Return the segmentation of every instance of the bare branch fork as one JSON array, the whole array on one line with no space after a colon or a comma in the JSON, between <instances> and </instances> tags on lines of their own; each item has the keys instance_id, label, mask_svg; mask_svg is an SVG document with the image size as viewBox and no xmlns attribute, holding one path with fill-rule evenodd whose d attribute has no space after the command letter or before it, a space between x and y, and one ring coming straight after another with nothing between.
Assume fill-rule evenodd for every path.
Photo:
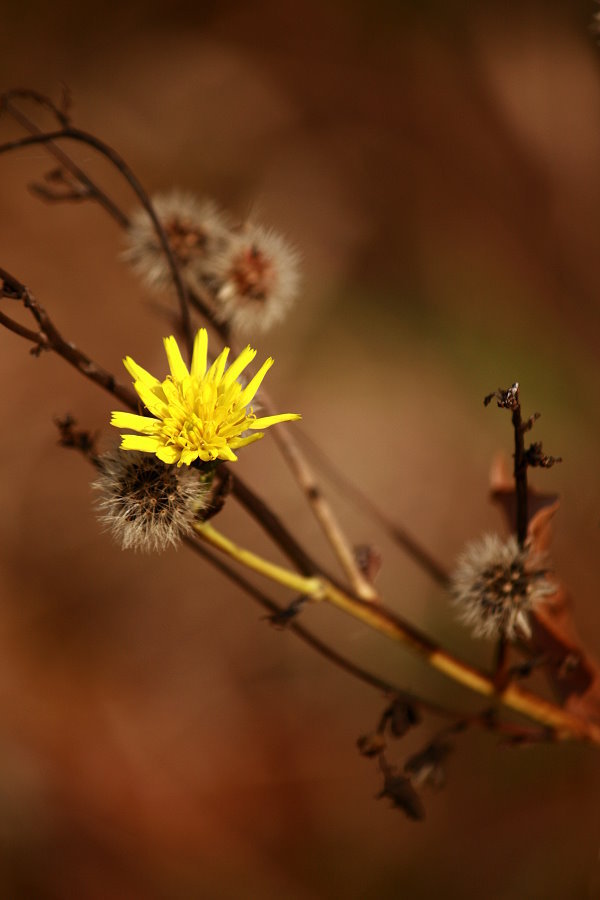
<instances>
[{"instance_id":1,"label":"bare branch fork","mask_svg":"<svg viewBox=\"0 0 600 900\"><path fill-rule=\"evenodd\" d=\"M190 355L193 342L193 334L187 292L176 261L162 224L137 178L121 157L109 146L93 135L69 126L66 126L58 130L45 133L34 134L0 145L0 154L38 144L52 144L58 140L64 139L86 144L92 147L109 160L127 180L151 219L168 262L178 298L182 325Z\"/></svg>"}]
</instances>

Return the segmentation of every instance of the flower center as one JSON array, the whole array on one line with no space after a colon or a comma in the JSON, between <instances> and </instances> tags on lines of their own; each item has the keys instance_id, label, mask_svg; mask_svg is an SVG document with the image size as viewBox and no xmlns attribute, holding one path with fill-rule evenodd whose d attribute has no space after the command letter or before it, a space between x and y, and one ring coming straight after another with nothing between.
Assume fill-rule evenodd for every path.
<instances>
[{"instance_id":1,"label":"flower center","mask_svg":"<svg viewBox=\"0 0 600 900\"><path fill-rule=\"evenodd\" d=\"M210 379L195 379L191 377L178 384L169 378L162 384L169 402L170 417L164 419L162 430L167 443L188 451L201 451L209 454L211 458L216 458L219 452L231 439L240 435L256 417L251 411L237 404L241 388L236 382L224 391Z\"/></svg>"}]
</instances>

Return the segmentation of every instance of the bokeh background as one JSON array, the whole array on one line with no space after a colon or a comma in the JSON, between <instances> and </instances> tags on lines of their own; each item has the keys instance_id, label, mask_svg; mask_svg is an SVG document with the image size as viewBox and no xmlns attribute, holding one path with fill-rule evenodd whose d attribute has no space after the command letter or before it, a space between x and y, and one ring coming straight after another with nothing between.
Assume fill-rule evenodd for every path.
<instances>
[{"instance_id":1,"label":"bokeh background","mask_svg":"<svg viewBox=\"0 0 600 900\"><path fill-rule=\"evenodd\" d=\"M277 357L269 386L281 409L302 411L302 427L351 479L449 565L466 541L503 524L487 499L489 467L496 450L512 448L508 416L481 403L487 392L520 380L525 410L543 412L535 433L564 463L534 478L536 486L562 494L555 535L555 566L574 594L579 625L591 648L600 649L597 575L600 534L600 365L600 50L590 28L596 7L590 2L403 2L352 0L113 4L6 1L3 6L0 84L35 88L58 98L63 82L73 95L75 122L118 148L150 192L177 185L211 196L239 217L250 212L287 235L303 253L303 293L289 321L257 341L261 353ZM0 592L0 893L8 899L159 900L198 898L431 898L600 898L599 752L579 745L503 750L490 734L461 735L444 791L426 794L427 820L415 825L374 797L381 785L376 768L356 752L356 737L375 726L383 698L322 660L289 634L271 630L251 601L184 549L153 558L119 552L93 518L89 468L81 458L59 447L52 417L69 412L108 443L111 400L49 355L34 360L18 337L2 332ZM158 372L166 320L118 258L123 238L107 215L93 205L46 206L26 188L52 166L42 149L33 148L0 158L0 264L28 284L67 336L116 373L125 352ZM474 663L487 664L490 647L475 645L453 620L444 594L333 486L328 490L353 541L375 543L384 558L378 583L389 604ZM340 649L402 686L471 710L475 702L389 644L327 610L309 609L305 621ZM304 500L268 437L240 458L239 468L329 566L332 562ZM73 152L127 210L134 204L127 186L88 149ZM278 558L248 518L231 503L219 523L229 534ZM436 723L427 723L390 754L399 761L426 742ZM2 119L0 140L19 135L17 126Z\"/></svg>"}]
</instances>

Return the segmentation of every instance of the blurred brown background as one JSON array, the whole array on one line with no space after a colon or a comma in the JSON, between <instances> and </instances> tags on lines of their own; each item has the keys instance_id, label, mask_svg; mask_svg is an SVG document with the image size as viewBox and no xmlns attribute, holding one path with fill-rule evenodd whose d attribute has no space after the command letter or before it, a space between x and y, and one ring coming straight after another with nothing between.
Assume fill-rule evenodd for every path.
<instances>
[{"instance_id":1,"label":"blurred brown background","mask_svg":"<svg viewBox=\"0 0 600 900\"><path fill-rule=\"evenodd\" d=\"M304 290L290 321L259 341L260 352L277 357L269 386L281 409L302 411L303 427L352 478L449 565L465 541L502 524L487 500L488 465L496 449L512 447L508 416L481 405L484 394L519 379L525 409L544 413L535 435L565 462L534 482L563 496L555 537L555 565L576 596L579 623L591 648L600 649L597 577L600 525L599 337L600 333L600 53L589 27L596 7L590 2L309 2L132 3L106 8L96 4L10 2L3 4L1 87L28 86L58 97L62 82L72 91L76 123L117 147L150 191L177 185L210 195L239 216L253 210L302 249ZM375 725L383 700L261 620L259 608L185 550L151 558L121 553L101 531L91 512L90 472L83 460L57 446L52 416L68 412L109 441L108 414L114 403L49 355L33 360L18 337L2 332L2 502L0 563L0 893L7 898L166 900L196 898L431 898L600 898L599 753L578 745L502 751L490 735L465 734L450 764L448 787L426 796L427 821L417 826L373 797L381 786L376 768L356 753L355 738ZM149 308L147 294L117 259L123 241L113 222L94 205L44 206L26 188L52 166L42 148L0 158L0 264L29 285L67 336L118 374L124 353L160 372L165 322ZM352 539L377 543L385 558L379 584L388 602L464 657L485 665L490 648L476 646L453 621L444 595L361 514L330 490ZM470 709L474 699L430 674L405 654L327 610L309 609L305 621L355 658L396 682ZM240 469L330 565L316 526L270 439L244 453ZM119 178L90 151L77 149L77 156L128 210L134 199ZM233 504L220 519L222 529L261 551L269 545ZM398 760L426 741L427 725L397 749ZM15 124L1 120L0 140L20 134Z\"/></svg>"}]
</instances>

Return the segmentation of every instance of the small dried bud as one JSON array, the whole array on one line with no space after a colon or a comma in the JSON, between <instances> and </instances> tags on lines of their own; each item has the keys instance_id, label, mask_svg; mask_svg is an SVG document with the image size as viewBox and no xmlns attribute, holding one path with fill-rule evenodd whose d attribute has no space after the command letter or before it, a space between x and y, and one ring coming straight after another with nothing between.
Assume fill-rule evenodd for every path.
<instances>
[{"instance_id":1,"label":"small dried bud","mask_svg":"<svg viewBox=\"0 0 600 900\"><path fill-rule=\"evenodd\" d=\"M381 568L383 560L380 551L371 545L367 544L354 545L354 556L359 568L369 582L373 584Z\"/></svg>"},{"instance_id":2,"label":"small dried bud","mask_svg":"<svg viewBox=\"0 0 600 900\"><path fill-rule=\"evenodd\" d=\"M446 759L453 750L452 743L440 740L436 740L425 747L425 749L410 757L405 764L404 769L411 777L413 785L418 786L426 784L437 789L441 788L445 783L445 773L444 764Z\"/></svg>"},{"instance_id":3,"label":"small dried bud","mask_svg":"<svg viewBox=\"0 0 600 900\"><path fill-rule=\"evenodd\" d=\"M391 801L394 808L402 809L408 817L416 821L423 820L425 816L425 810L423 804L412 783L410 778L397 773L393 768L386 766L384 770L384 785L382 791L377 796L377 800L387 796Z\"/></svg>"},{"instance_id":4,"label":"small dried bud","mask_svg":"<svg viewBox=\"0 0 600 900\"><path fill-rule=\"evenodd\" d=\"M176 546L183 535L190 533L194 521L207 504L208 485L199 470L191 467L178 467L165 464L154 455L141 452L115 450L100 456L100 475L92 485L101 495L96 504L100 521L110 532L123 549L161 552L169 546Z\"/></svg>"},{"instance_id":5,"label":"small dried bud","mask_svg":"<svg viewBox=\"0 0 600 900\"><path fill-rule=\"evenodd\" d=\"M421 717L418 707L412 700L408 700L399 695L394 701L389 710L390 717L389 722L392 735L399 738L405 735L411 728L420 723Z\"/></svg>"},{"instance_id":6,"label":"small dried bud","mask_svg":"<svg viewBox=\"0 0 600 900\"><path fill-rule=\"evenodd\" d=\"M296 297L299 282L298 255L277 233L258 226L248 225L239 232L231 234L227 248L216 258L212 272L216 285L216 314L220 321L229 323L234 330L255 330L265 331L284 317Z\"/></svg>"},{"instance_id":7,"label":"small dried bud","mask_svg":"<svg viewBox=\"0 0 600 900\"><path fill-rule=\"evenodd\" d=\"M286 607L270 614L265 618L277 629L282 630L289 626L297 617L306 603L310 600L310 595L300 595L295 599Z\"/></svg>"},{"instance_id":8,"label":"small dried bud","mask_svg":"<svg viewBox=\"0 0 600 900\"><path fill-rule=\"evenodd\" d=\"M549 468L562 461L562 457L555 457L548 455L543 452L543 447L541 442L534 442L529 446L525 452L525 459L528 466L533 467Z\"/></svg>"},{"instance_id":9,"label":"small dried bud","mask_svg":"<svg viewBox=\"0 0 600 900\"><path fill-rule=\"evenodd\" d=\"M217 254L221 252L226 243L227 229L222 216L213 202L209 200L200 201L191 193L174 190L167 193L155 195L152 199L154 209L165 231L172 251L179 265L183 280L193 288L205 274ZM172 275L169 264L155 229L146 211L143 207L134 213L127 234L127 247L121 258L128 261L148 286L154 289L163 289L172 285Z\"/></svg>"},{"instance_id":10,"label":"small dried bud","mask_svg":"<svg viewBox=\"0 0 600 900\"><path fill-rule=\"evenodd\" d=\"M361 735L357 740L357 747L361 755L369 758L377 756L385 750L386 744L384 735L380 732L376 731L368 734Z\"/></svg>"},{"instance_id":11,"label":"small dried bud","mask_svg":"<svg viewBox=\"0 0 600 900\"><path fill-rule=\"evenodd\" d=\"M517 630L528 639L531 634L527 613L555 591L555 587L546 580L547 570L541 567L539 559L531 557L527 549L521 549L514 535L504 542L498 535L489 535L468 545L458 560L457 567L451 578L451 591L454 603L462 623L471 628L474 636L490 638L503 636L514 640Z\"/></svg>"},{"instance_id":12,"label":"small dried bud","mask_svg":"<svg viewBox=\"0 0 600 900\"><path fill-rule=\"evenodd\" d=\"M499 388L498 390L487 395L484 399L484 405L488 406L492 399L496 399L498 407L513 410L519 406L519 383L515 382L510 388L506 389Z\"/></svg>"}]
</instances>

